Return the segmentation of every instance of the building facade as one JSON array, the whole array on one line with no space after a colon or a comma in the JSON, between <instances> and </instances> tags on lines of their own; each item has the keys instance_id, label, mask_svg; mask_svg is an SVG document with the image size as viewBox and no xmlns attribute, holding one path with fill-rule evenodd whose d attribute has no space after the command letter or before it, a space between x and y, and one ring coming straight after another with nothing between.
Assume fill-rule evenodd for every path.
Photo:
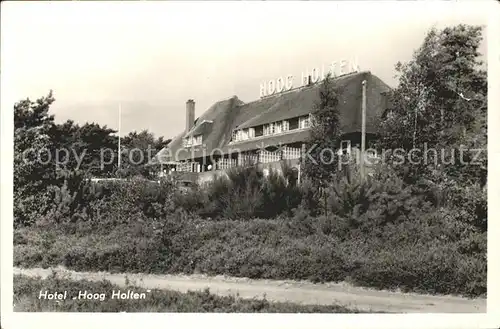
<instances>
[{"instance_id":1,"label":"building facade","mask_svg":"<svg viewBox=\"0 0 500 329\"><path fill-rule=\"evenodd\" d=\"M267 168L279 168L279 163L285 160L300 172L299 160L305 151L305 144L309 137L311 126L311 114L319 97L320 81L284 92L274 94L249 103L244 103L235 96L228 99L217 102L195 120L195 100L188 100L186 104L186 129L177 135L168 146L159 152L151 163L163 175L175 175L186 181L199 182L207 181L233 167L258 165L263 167L265 173ZM363 92L366 100L366 132L367 148L377 136L380 119L388 107L389 86L369 71L352 73L333 78L339 91L340 126L343 133L340 152L351 153L352 149L361 145L362 107ZM365 80L366 87L362 88Z\"/></svg>"}]
</instances>

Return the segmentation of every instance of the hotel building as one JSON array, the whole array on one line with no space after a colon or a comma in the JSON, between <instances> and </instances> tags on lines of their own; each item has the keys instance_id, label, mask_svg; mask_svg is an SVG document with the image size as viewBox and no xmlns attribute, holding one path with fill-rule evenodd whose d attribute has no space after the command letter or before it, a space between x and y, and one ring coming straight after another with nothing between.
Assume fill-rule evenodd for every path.
<instances>
[{"instance_id":1,"label":"hotel building","mask_svg":"<svg viewBox=\"0 0 500 329\"><path fill-rule=\"evenodd\" d=\"M159 152L151 162L163 174L178 176L179 180L202 183L232 167L253 165L262 166L265 173L269 168L279 169L281 161L286 160L300 174L300 158L304 151L311 127L311 114L319 97L320 79L309 76L300 88L283 88L279 80L270 92L262 90L268 85L261 86L261 99L246 104L235 96L215 103L195 120L195 100L188 100L186 104L186 128L171 140L168 146ZM366 99L366 134L367 148L377 136L379 121L388 107L388 94L390 87L380 79L368 71L350 73L334 77L334 82L339 91L340 126L343 133L340 152L349 153L361 144L362 116L362 100Z\"/></svg>"}]
</instances>

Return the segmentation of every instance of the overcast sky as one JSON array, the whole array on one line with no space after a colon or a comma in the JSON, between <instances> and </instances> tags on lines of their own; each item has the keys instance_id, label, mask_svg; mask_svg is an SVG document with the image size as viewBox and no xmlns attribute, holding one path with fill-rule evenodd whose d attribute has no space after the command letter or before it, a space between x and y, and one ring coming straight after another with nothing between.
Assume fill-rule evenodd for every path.
<instances>
[{"instance_id":1,"label":"overcast sky","mask_svg":"<svg viewBox=\"0 0 500 329\"><path fill-rule=\"evenodd\" d=\"M440 2L403 3L389 2L370 3L362 1L348 4L341 2L206 2L143 2L70 2L37 3L29 2L2 3L2 74L8 78L10 97L16 100L28 97L35 99L45 95L52 89L56 100L52 108L58 122L72 119L78 123L95 122L117 129L118 123L118 103L122 103L122 134L147 128L158 136L172 137L182 131L185 124L185 101L191 98L196 101L196 117L216 102L236 95L245 102L259 99L259 85L262 81L292 74L298 78L304 69L344 59L357 58L362 70L369 70L394 87L394 66L397 61L407 61L432 26L441 27L463 23L486 25L484 7ZM486 42L481 49L486 54Z\"/></svg>"}]
</instances>

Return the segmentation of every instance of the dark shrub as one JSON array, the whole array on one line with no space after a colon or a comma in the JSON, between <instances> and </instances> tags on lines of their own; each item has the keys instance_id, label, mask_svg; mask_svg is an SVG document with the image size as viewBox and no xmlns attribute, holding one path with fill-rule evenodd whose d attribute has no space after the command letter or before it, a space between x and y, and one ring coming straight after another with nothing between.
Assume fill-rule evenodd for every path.
<instances>
[{"instance_id":1,"label":"dark shrub","mask_svg":"<svg viewBox=\"0 0 500 329\"><path fill-rule=\"evenodd\" d=\"M299 206L301 198L299 187L292 185L283 174L275 170L271 170L265 180L262 189L262 195L261 208L259 212L259 217L266 218L273 218L281 214L288 216L292 215L292 210Z\"/></svg>"},{"instance_id":2,"label":"dark shrub","mask_svg":"<svg viewBox=\"0 0 500 329\"><path fill-rule=\"evenodd\" d=\"M208 195L203 189L203 188L197 185L195 185L186 191L182 191L176 190L174 194L174 203L176 208L181 208L189 212L195 213L204 216L208 216L211 214L206 214L206 209L208 202Z\"/></svg>"},{"instance_id":3,"label":"dark shrub","mask_svg":"<svg viewBox=\"0 0 500 329\"><path fill-rule=\"evenodd\" d=\"M202 189L195 189L188 193L177 198L176 204L189 211L196 212L204 217L234 219L269 218L273 218L279 215L291 215L292 210L300 205L301 191L295 184L292 178L293 174L287 171L281 173L276 170L270 170L269 175L265 177L263 171L257 167L238 167L229 169L226 175L220 175L210 182Z\"/></svg>"}]
</instances>

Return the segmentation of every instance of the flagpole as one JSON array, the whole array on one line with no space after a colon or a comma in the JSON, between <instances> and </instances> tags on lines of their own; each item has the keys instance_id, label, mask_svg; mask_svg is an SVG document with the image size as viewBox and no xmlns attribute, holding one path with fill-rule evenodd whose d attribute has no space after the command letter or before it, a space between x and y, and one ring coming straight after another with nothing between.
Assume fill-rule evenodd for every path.
<instances>
[{"instance_id":1,"label":"flagpole","mask_svg":"<svg viewBox=\"0 0 500 329\"><path fill-rule=\"evenodd\" d=\"M119 103L119 109L118 128L118 169L122 168L121 167L121 103Z\"/></svg>"},{"instance_id":2,"label":"flagpole","mask_svg":"<svg viewBox=\"0 0 500 329\"><path fill-rule=\"evenodd\" d=\"M361 138L361 152L360 166L360 170L361 178L364 179L365 177L365 160L366 138L366 85L366 80L362 80L362 117Z\"/></svg>"}]
</instances>

